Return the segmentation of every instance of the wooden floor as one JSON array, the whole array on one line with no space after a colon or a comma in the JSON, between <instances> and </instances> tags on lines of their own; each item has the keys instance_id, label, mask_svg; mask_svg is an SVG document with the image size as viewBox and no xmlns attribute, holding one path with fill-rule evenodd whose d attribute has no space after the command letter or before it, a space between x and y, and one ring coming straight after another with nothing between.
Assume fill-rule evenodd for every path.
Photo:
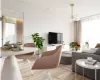
<instances>
[{"instance_id":1,"label":"wooden floor","mask_svg":"<svg viewBox=\"0 0 100 80\"><path fill-rule=\"evenodd\" d=\"M60 63L59 67L56 67L58 68L48 70L51 75L53 79L53 80L79 80L83 80L83 77L82 76L77 74L77 75L76 79L75 78L75 72L74 74L71 70L71 65L61 65ZM31 71L34 73L32 74L29 66L27 62L28 61L18 61L18 62L21 72L23 79L24 80L50 80L46 78L48 78L47 75L47 70L37 70ZM35 62L32 60L31 59L32 63L30 64L33 64ZM84 78L84 80L89 80L86 78Z\"/></svg>"}]
</instances>

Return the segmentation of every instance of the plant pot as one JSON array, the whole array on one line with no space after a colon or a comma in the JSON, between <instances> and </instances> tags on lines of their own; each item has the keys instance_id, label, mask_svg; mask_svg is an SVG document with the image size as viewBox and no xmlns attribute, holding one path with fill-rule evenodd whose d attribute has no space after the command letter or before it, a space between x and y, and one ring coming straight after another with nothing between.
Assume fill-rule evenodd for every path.
<instances>
[{"instance_id":1,"label":"plant pot","mask_svg":"<svg viewBox=\"0 0 100 80\"><path fill-rule=\"evenodd\" d=\"M71 48L71 51L75 51L75 48Z\"/></svg>"}]
</instances>

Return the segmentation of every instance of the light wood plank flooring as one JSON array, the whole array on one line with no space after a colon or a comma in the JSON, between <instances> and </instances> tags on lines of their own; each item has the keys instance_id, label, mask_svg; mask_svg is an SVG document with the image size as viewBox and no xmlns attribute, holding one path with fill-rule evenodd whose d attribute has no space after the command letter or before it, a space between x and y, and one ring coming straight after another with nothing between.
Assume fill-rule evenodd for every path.
<instances>
[{"instance_id":1,"label":"light wood plank flooring","mask_svg":"<svg viewBox=\"0 0 100 80\"><path fill-rule=\"evenodd\" d=\"M75 78L75 73L71 71L71 65L61 65L60 63L59 67L53 69L49 69L48 71L49 71L53 79L54 80L79 80L83 80L83 77L80 75L78 73L76 79ZM18 62L20 69L23 79L24 80L45 80L47 76L46 75L47 73L46 72L47 70L37 70L31 71L34 73L32 74L28 64L27 61L18 61ZM35 63L34 62L34 60L31 60L32 63L31 64ZM84 80L89 80L86 78L84 78Z\"/></svg>"}]
</instances>

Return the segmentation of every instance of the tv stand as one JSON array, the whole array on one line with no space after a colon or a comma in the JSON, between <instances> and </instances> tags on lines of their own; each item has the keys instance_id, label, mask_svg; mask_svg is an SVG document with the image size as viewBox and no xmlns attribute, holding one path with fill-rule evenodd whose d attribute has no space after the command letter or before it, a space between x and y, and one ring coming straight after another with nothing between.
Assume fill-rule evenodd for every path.
<instances>
[{"instance_id":1,"label":"tv stand","mask_svg":"<svg viewBox=\"0 0 100 80\"><path fill-rule=\"evenodd\" d=\"M54 45L50 45L46 47L46 51L48 51L56 49L56 46Z\"/></svg>"},{"instance_id":2,"label":"tv stand","mask_svg":"<svg viewBox=\"0 0 100 80\"><path fill-rule=\"evenodd\" d=\"M51 46L55 46L55 44L51 44Z\"/></svg>"},{"instance_id":3,"label":"tv stand","mask_svg":"<svg viewBox=\"0 0 100 80\"><path fill-rule=\"evenodd\" d=\"M58 45L53 44L51 45L46 46L46 51L48 51L56 49L56 48ZM62 46L62 51L68 51L68 49Z\"/></svg>"}]
</instances>

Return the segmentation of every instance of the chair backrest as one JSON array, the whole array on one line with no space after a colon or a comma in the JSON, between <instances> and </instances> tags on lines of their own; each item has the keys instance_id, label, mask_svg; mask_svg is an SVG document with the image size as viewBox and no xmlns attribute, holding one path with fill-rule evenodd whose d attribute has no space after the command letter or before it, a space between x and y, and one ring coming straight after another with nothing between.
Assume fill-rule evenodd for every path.
<instances>
[{"instance_id":1,"label":"chair backrest","mask_svg":"<svg viewBox=\"0 0 100 80\"><path fill-rule=\"evenodd\" d=\"M62 46L61 45L57 47L53 52L53 54L47 56L41 57L35 61L35 62L32 68L33 70L36 69L47 69L56 68L59 64L61 57L61 52ZM48 54L48 53L47 52L47 54Z\"/></svg>"},{"instance_id":2,"label":"chair backrest","mask_svg":"<svg viewBox=\"0 0 100 80\"><path fill-rule=\"evenodd\" d=\"M25 42L24 47L35 47L35 44L33 43L26 43Z\"/></svg>"},{"instance_id":3,"label":"chair backrest","mask_svg":"<svg viewBox=\"0 0 100 80\"><path fill-rule=\"evenodd\" d=\"M56 47L56 49L55 53L54 53L57 66L59 65L61 59L61 55L62 51L61 53L62 50L62 46L60 45Z\"/></svg>"},{"instance_id":4,"label":"chair backrest","mask_svg":"<svg viewBox=\"0 0 100 80\"><path fill-rule=\"evenodd\" d=\"M96 48L99 48L100 47L100 43L96 43L98 44L94 47Z\"/></svg>"}]
</instances>

